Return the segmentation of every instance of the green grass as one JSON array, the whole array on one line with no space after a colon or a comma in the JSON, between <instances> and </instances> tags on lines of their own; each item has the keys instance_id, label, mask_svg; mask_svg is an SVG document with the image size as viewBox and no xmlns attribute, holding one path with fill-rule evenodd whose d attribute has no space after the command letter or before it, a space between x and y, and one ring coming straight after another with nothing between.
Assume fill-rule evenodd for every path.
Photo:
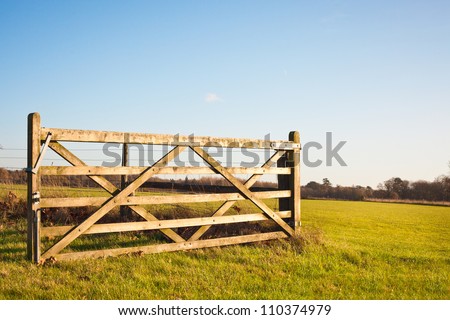
<instances>
[{"instance_id":1,"label":"green grass","mask_svg":"<svg viewBox=\"0 0 450 320\"><path fill-rule=\"evenodd\" d=\"M40 266L35 265L25 260L26 236L26 223L23 219L13 222L4 221L0 225L0 299L449 299L450 243L450 208L445 207L381 203L311 200L303 200L302 205L302 234L300 238L245 245L141 256L123 256L115 258L61 262ZM132 235L125 233L107 237L117 243L125 244L129 241L146 242L145 234ZM81 241L81 245L96 245L96 237ZM199 211L205 213L212 208L199 206Z\"/></svg>"}]
</instances>

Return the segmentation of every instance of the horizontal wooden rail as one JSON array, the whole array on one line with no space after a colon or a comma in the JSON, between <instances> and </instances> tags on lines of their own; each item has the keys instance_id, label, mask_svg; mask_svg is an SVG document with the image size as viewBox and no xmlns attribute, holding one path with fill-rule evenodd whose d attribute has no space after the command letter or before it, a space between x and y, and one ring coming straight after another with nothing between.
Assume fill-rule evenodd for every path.
<instances>
[{"instance_id":1,"label":"horizontal wooden rail","mask_svg":"<svg viewBox=\"0 0 450 320\"><path fill-rule=\"evenodd\" d=\"M69 166L44 166L39 169L41 175L61 175L65 176L74 175L137 175L141 173L149 167L129 166L131 167L111 167L89 166L77 166L73 167ZM250 168L238 167L228 167L228 171L233 174L266 174L289 175L291 172L291 168L276 168L278 167L268 168L254 167ZM164 167L159 170L159 174L215 174L216 172L210 167Z\"/></svg>"},{"instance_id":2,"label":"horizontal wooden rail","mask_svg":"<svg viewBox=\"0 0 450 320\"><path fill-rule=\"evenodd\" d=\"M178 195L162 196L158 195L144 196L128 196L124 201L116 205L139 205L185 203L205 202L247 200L244 196L239 193L222 193L220 194L200 194ZM94 206L100 206L112 198L110 197L78 197L74 198L45 198L41 199L40 206L42 208L73 207ZM254 195L261 199L286 198L291 196L291 190L277 190L275 191L268 191L254 192Z\"/></svg>"},{"instance_id":3,"label":"horizontal wooden rail","mask_svg":"<svg viewBox=\"0 0 450 320\"><path fill-rule=\"evenodd\" d=\"M94 234L120 232L154 230L187 227L236 223L264 221L269 219L261 213L254 213L252 214L246 214L225 216L213 217L209 217L191 218L172 220L147 221L139 222L116 223L102 224L95 224L85 231L84 234ZM41 236L54 237L64 235L76 226L55 226L53 227L42 227L41 232ZM287 218L291 217L291 211L284 211L280 212L274 212L282 218Z\"/></svg>"},{"instance_id":4,"label":"horizontal wooden rail","mask_svg":"<svg viewBox=\"0 0 450 320\"><path fill-rule=\"evenodd\" d=\"M190 241L179 243L175 243L157 244L146 246L133 247L88 251L64 253L54 255L55 260L72 260L88 258L96 258L118 256L126 254L143 254L169 252L183 250L187 250L205 248L219 246L232 245L245 243L272 240L289 237L283 232L270 232L266 233L248 235L201 240Z\"/></svg>"},{"instance_id":5,"label":"horizontal wooden rail","mask_svg":"<svg viewBox=\"0 0 450 320\"><path fill-rule=\"evenodd\" d=\"M71 129L49 128L41 128L41 141L45 140L49 131L52 135L52 141L86 142L107 143L147 144L178 146L218 147L229 148L275 149L280 150L288 150L299 149L300 145L290 141L274 140L251 139L233 138L223 138L204 136L194 136L157 134L131 133L107 131L79 130Z\"/></svg>"}]
</instances>

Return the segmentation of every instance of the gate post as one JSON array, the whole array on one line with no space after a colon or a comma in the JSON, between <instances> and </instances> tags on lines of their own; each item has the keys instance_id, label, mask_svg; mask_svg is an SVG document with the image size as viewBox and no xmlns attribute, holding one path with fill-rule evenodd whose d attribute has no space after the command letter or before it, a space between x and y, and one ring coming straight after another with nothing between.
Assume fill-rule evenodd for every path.
<instances>
[{"instance_id":1,"label":"gate post","mask_svg":"<svg viewBox=\"0 0 450 320\"><path fill-rule=\"evenodd\" d=\"M288 177L288 175L279 175L277 176L278 182L278 190L288 190L290 189L289 182L291 173ZM280 198L278 199L279 211L284 211L291 210L290 205L290 198ZM277 167L282 168L288 167L287 158L287 152L286 152L278 159L277 163Z\"/></svg>"},{"instance_id":2,"label":"gate post","mask_svg":"<svg viewBox=\"0 0 450 320\"><path fill-rule=\"evenodd\" d=\"M39 202L40 196L40 175L39 171L33 173L32 171L39 157L41 144L40 134L41 128L41 119L39 113L32 113L28 115L28 127L27 160L27 258L32 261L38 263L40 259L40 206Z\"/></svg>"},{"instance_id":3,"label":"gate post","mask_svg":"<svg viewBox=\"0 0 450 320\"><path fill-rule=\"evenodd\" d=\"M126 143L123 144L122 157L122 166L124 167L129 166L129 145ZM130 214L130 211L128 206L120 206L120 216L122 221L129 218ZM125 189L127 187L128 183L128 175L122 175L121 178L121 190Z\"/></svg>"},{"instance_id":4,"label":"gate post","mask_svg":"<svg viewBox=\"0 0 450 320\"><path fill-rule=\"evenodd\" d=\"M300 148L294 148L293 150L287 152L287 158L288 166L292 168L292 172L289 176L289 188L291 191L291 196L289 200L289 206L292 214L291 217L291 224L293 227L296 234L300 231L301 223L301 196L300 173ZM298 131L291 131L289 134L289 140L296 144L300 144L300 136Z\"/></svg>"},{"instance_id":5,"label":"gate post","mask_svg":"<svg viewBox=\"0 0 450 320\"><path fill-rule=\"evenodd\" d=\"M300 194L300 148L295 148L286 152L277 162L277 167L287 167L292 168L290 175L278 175L278 190L291 190L291 198L279 198L279 210L282 211L291 210L291 218L288 219L289 223L296 233L300 231L301 221ZM298 131L293 131L289 133L289 141L295 144L300 144L300 137Z\"/></svg>"}]
</instances>

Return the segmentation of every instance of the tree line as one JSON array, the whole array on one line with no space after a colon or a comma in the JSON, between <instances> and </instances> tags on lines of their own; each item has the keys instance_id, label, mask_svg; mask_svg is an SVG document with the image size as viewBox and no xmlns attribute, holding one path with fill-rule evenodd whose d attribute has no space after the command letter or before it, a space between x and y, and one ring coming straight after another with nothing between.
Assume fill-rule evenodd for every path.
<instances>
[{"instance_id":1,"label":"tree line","mask_svg":"<svg viewBox=\"0 0 450 320\"><path fill-rule=\"evenodd\" d=\"M333 186L327 177L323 179L322 183L318 183L314 181L309 182L306 186L302 186L302 198L324 198L350 200L355 200L359 201L363 200L374 199L405 200L411 200L437 202L450 202L450 176L441 176L432 181L423 181L425 180L412 181L404 180L398 177L393 177L381 183L374 189L369 186L364 187L359 185L348 187L338 185Z\"/></svg>"},{"instance_id":2,"label":"tree line","mask_svg":"<svg viewBox=\"0 0 450 320\"><path fill-rule=\"evenodd\" d=\"M159 177L153 177L144 183L143 187L151 188L176 189L198 192L212 190L211 186L221 187L225 190L232 185L228 181L221 177L203 176L195 178L186 176L185 178L175 179L166 179ZM87 176L76 175L70 176L48 176L41 176L41 183L43 186L84 188L85 187L98 187L98 184L92 180ZM27 180L27 173L23 170L8 170L4 168L0 168L0 184L26 184ZM268 181L257 181L253 186L263 189L276 189L278 184ZM110 182L119 187L121 183L121 175L111 175L107 177ZM129 175L129 181L132 181L138 176L134 175ZM243 184L245 179L238 178Z\"/></svg>"},{"instance_id":3,"label":"tree line","mask_svg":"<svg viewBox=\"0 0 450 320\"><path fill-rule=\"evenodd\" d=\"M333 186L329 179L324 178L321 183L310 181L306 185L301 187L302 197L306 199L322 198L352 200L358 201L372 199L407 200L411 200L437 202L450 202L450 176L443 175L438 177L433 181L426 181L422 180L414 181L405 180L398 177L393 177L381 183L374 189L369 186L343 186L337 185ZM230 185L226 180L214 177L187 178L174 180L154 177L150 181L154 183L159 182L163 189L170 185L173 190L180 186L191 186L192 191L204 190L205 191L212 189L197 186L228 186ZM98 185L86 176L42 176L42 184L52 186L81 187L97 187ZM0 183L7 184L26 184L26 172L19 170L8 170L0 167ZM277 184L273 182L261 181L254 185L262 188L273 189L277 189ZM118 187L120 184L120 176L109 176L108 179ZM152 185L148 187L156 187L157 184ZM133 181L133 176L129 178Z\"/></svg>"}]
</instances>

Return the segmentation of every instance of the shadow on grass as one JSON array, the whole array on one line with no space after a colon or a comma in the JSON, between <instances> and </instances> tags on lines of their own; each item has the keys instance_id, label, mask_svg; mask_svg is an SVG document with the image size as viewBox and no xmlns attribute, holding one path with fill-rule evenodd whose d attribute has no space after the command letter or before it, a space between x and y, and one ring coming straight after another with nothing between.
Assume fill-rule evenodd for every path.
<instances>
[{"instance_id":1,"label":"shadow on grass","mask_svg":"<svg viewBox=\"0 0 450 320\"><path fill-rule=\"evenodd\" d=\"M83 235L71 243L63 252L75 252L97 250L104 250L118 248L136 247L150 245L165 243L168 241L163 239L165 238L159 235L154 232L121 232L123 233L105 234ZM43 242L43 247L45 251L60 239L45 239Z\"/></svg>"},{"instance_id":2,"label":"shadow on grass","mask_svg":"<svg viewBox=\"0 0 450 320\"><path fill-rule=\"evenodd\" d=\"M14 230L8 229L10 230L4 230L0 232L1 237L0 238L0 261L9 262L26 261L26 240L24 236L22 231L18 230Z\"/></svg>"}]
</instances>

